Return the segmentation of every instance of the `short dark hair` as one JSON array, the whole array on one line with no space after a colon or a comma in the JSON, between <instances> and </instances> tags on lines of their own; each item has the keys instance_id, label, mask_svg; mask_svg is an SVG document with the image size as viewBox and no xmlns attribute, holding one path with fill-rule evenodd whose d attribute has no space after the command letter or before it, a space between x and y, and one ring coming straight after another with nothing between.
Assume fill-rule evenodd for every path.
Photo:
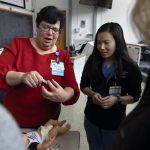
<instances>
[{"instance_id":1,"label":"short dark hair","mask_svg":"<svg viewBox=\"0 0 150 150\"><path fill-rule=\"evenodd\" d=\"M63 28L64 24L64 22L65 18L63 14L59 9L54 6L47 6L43 8L42 8L38 14L37 13L36 24L37 28L41 22L44 21L51 24L54 24L58 21L60 21L60 30Z\"/></svg>"}]
</instances>

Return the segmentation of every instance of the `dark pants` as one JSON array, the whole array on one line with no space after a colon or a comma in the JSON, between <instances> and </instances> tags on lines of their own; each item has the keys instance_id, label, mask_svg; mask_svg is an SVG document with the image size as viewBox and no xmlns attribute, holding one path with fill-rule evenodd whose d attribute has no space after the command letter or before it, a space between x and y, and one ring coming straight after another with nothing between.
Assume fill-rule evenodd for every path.
<instances>
[{"instance_id":1,"label":"dark pants","mask_svg":"<svg viewBox=\"0 0 150 150\"><path fill-rule=\"evenodd\" d=\"M113 141L114 141L117 135L117 130L106 130L99 128L93 124L85 117L84 124L85 129L87 137L87 139L89 146L89 150L112 150Z\"/></svg>"}]
</instances>

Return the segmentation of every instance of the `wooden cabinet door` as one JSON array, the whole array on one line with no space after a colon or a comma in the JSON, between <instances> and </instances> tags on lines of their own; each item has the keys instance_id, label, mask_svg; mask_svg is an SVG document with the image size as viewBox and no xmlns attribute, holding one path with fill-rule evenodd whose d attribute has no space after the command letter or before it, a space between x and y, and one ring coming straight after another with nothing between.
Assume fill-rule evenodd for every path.
<instances>
[{"instance_id":1,"label":"wooden cabinet door","mask_svg":"<svg viewBox=\"0 0 150 150\"><path fill-rule=\"evenodd\" d=\"M65 21L63 29L62 28L60 35L59 33L59 37L56 43L57 47L63 48L63 50L66 46L66 18L65 19ZM66 17L66 11L62 11L64 15Z\"/></svg>"}]
</instances>

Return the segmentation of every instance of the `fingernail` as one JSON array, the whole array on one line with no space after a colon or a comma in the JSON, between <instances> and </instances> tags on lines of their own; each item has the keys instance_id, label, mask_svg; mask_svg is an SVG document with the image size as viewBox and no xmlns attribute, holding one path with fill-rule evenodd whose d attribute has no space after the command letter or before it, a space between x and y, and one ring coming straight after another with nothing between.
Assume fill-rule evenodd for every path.
<instances>
[{"instance_id":1,"label":"fingernail","mask_svg":"<svg viewBox=\"0 0 150 150\"><path fill-rule=\"evenodd\" d=\"M47 84L47 81L45 80L41 81L46 84Z\"/></svg>"}]
</instances>

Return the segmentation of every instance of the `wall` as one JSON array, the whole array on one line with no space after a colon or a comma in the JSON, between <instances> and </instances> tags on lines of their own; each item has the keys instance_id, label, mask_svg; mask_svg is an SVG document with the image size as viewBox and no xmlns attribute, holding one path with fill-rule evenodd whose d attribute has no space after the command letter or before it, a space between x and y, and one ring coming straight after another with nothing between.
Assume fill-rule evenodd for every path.
<instances>
[{"instance_id":1,"label":"wall","mask_svg":"<svg viewBox=\"0 0 150 150\"><path fill-rule=\"evenodd\" d=\"M29 10L33 10L33 5L32 0L25 0L25 9ZM34 1L35 0L33 0L33 1Z\"/></svg>"},{"instance_id":2,"label":"wall","mask_svg":"<svg viewBox=\"0 0 150 150\"><path fill-rule=\"evenodd\" d=\"M99 26L106 22L115 21L113 22L118 22L123 28L124 33L126 42L131 43L136 43L139 41L135 35L131 26L131 21L130 23L129 17L130 11L135 0L113 0L113 2L112 9L106 9L99 7L98 6L96 14L95 12L95 8L92 6L83 5L79 4L79 0L41 0L35 0L36 2L36 10L37 12L43 7L47 5L54 5L61 9L61 10L65 10L69 13L69 9L71 9L72 16L71 17L72 22L68 22L67 26L69 29L69 25L71 25L71 30L67 30L66 32L67 36L69 31L71 35L71 39L69 43L70 44L75 44L75 46L79 48L81 44L92 39L91 34L93 34L93 30L97 30ZM81 22L85 20L85 27L81 28ZM95 28L94 21L94 16L96 17L97 21L96 27ZM69 2L72 3L71 7L69 6ZM66 18L67 16L68 18L69 14L67 14Z\"/></svg>"},{"instance_id":3,"label":"wall","mask_svg":"<svg viewBox=\"0 0 150 150\"><path fill-rule=\"evenodd\" d=\"M72 30L73 38L76 39L80 39L87 38L86 35L87 34L92 34L92 30L93 14L94 8L93 6L81 5L77 2L79 1L73 1L72 6L72 21L73 19ZM82 21L85 21L85 27L82 27ZM78 29L80 31L75 31Z\"/></svg>"},{"instance_id":4,"label":"wall","mask_svg":"<svg viewBox=\"0 0 150 150\"><path fill-rule=\"evenodd\" d=\"M37 5L37 9L38 11L43 7L47 6L48 5L54 5L60 9L63 10L68 10L69 4L68 5L68 0L36 0Z\"/></svg>"},{"instance_id":5,"label":"wall","mask_svg":"<svg viewBox=\"0 0 150 150\"><path fill-rule=\"evenodd\" d=\"M72 5L72 22L73 20L71 33L72 35L72 43L75 45L76 49L80 49L82 44L85 43L87 42L85 41L89 41L93 38L91 37L86 36L92 34L93 30L93 17L94 7L92 6L83 5L79 4L78 0L73 0ZM82 24L83 20L85 22L84 27Z\"/></svg>"},{"instance_id":6,"label":"wall","mask_svg":"<svg viewBox=\"0 0 150 150\"><path fill-rule=\"evenodd\" d=\"M97 31L96 30L100 27L99 26L106 22L115 21L113 22L118 22L123 28L124 33L126 42L129 43L137 43L139 40L135 35L131 26L131 21L129 20L129 16L132 6L132 4L136 1L134 0L125 0L127 1L121 0L113 0L113 2L112 9L106 9L99 7L98 6L97 13L97 14L95 14L95 8L92 6L83 5L79 4L79 0L29 0L25 0L26 8L28 10L33 10L34 8L35 16L36 18L36 13L43 7L49 5L54 5L58 7L59 9L67 11L66 12L66 18L68 18L70 13L70 9L71 9L72 17L71 15L71 20L67 20L67 26L66 35L71 34L71 40L69 40L67 35L67 41L69 41L70 42L66 44L72 44L74 43L75 45L80 47L82 43L84 43L92 39L91 35L93 34L93 30ZM94 15L96 15L96 16L97 22L96 26L95 28L94 21ZM85 27L81 27L81 22L84 21L85 23ZM68 3L72 3L71 7ZM72 22L69 21L73 20L72 21Z\"/></svg>"},{"instance_id":7,"label":"wall","mask_svg":"<svg viewBox=\"0 0 150 150\"><path fill-rule=\"evenodd\" d=\"M137 43L139 40L136 36L131 26L130 13L132 7L135 1L136 0L113 0L113 2L112 9L106 9L99 7L98 6L97 11L96 15L94 12L95 8L92 6L83 5L79 4L78 0L73 0L74 5L73 6L73 24L72 28L73 40L78 47L80 43L84 43L86 41L90 40L90 38L87 38L84 34L92 34L94 32L91 30L95 30L95 31L104 23L114 21L112 22L117 22L122 26L124 33L125 39L127 43ZM81 20L85 20L87 24L86 29L86 30L83 35L81 27L78 33L75 33L73 32L74 28L79 28L79 27ZM96 20L97 20L96 27L94 26L94 22L93 18L95 14Z\"/></svg>"},{"instance_id":8,"label":"wall","mask_svg":"<svg viewBox=\"0 0 150 150\"><path fill-rule=\"evenodd\" d=\"M98 30L99 26L107 22L117 22L122 26L124 33L125 39L127 43L137 43L139 41L135 35L132 28L131 23L130 16L132 8L133 5L135 0L114 0L113 2L112 9L106 9L98 8L97 17L98 22L97 23L97 28Z\"/></svg>"}]
</instances>

